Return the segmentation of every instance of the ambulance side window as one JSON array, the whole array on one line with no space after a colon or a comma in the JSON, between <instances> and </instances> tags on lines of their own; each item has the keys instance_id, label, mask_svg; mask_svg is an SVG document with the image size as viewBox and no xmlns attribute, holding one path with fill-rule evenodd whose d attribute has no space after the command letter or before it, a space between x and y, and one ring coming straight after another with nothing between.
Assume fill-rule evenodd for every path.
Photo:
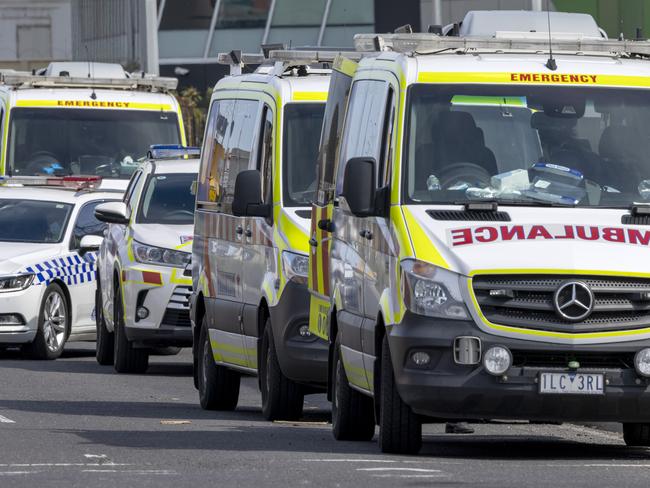
<instances>
[{"instance_id":1,"label":"ambulance side window","mask_svg":"<svg viewBox=\"0 0 650 488\"><path fill-rule=\"evenodd\" d=\"M273 161L273 112L266 104L263 109L261 124L257 162L257 168L260 172L262 177L262 194L266 203L272 203L273 198L272 191Z\"/></svg>"},{"instance_id":2,"label":"ambulance side window","mask_svg":"<svg viewBox=\"0 0 650 488\"><path fill-rule=\"evenodd\" d=\"M236 103L233 118L233 122L229 130L231 132L229 142L227 146L225 164L220 176L221 180L221 208L223 212L231 213L236 177L242 171L255 168L253 153L256 130L258 126L259 101L238 99Z\"/></svg>"},{"instance_id":3,"label":"ambulance side window","mask_svg":"<svg viewBox=\"0 0 650 488\"><path fill-rule=\"evenodd\" d=\"M340 195L342 189L345 166L348 160L355 157L372 157L378 164L378 172L382 171L383 165L381 160L382 154L382 145L385 140L383 136L386 127L385 118L388 95L388 83L383 81L369 80L361 80L354 83L349 105L337 172L336 194Z\"/></svg>"}]
</instances>

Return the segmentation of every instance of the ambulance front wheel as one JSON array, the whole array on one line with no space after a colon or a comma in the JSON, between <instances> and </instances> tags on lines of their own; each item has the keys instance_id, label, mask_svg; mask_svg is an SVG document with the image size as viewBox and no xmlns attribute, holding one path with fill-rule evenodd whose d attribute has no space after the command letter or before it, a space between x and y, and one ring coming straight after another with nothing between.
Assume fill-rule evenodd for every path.
<instances>
[{"instance_id":1,"label":"ambulance front wheel","mask_svg":"<svg viewBox=\"0 0 650 488\"><path fill-rule=\"evenodd\" d=\"M351 388L349 384L343 364L341 353L340 335L337 335L333 354L332 373L332 424L334 437L339 440L369 441L373 438L375 430L375 420L373 399Z\"/></svg>"},{"instance_id":2,"label":"ambulance front wheel","mask_svg":"<svg viewBox=\"0 0 650 488\"><path fill-rule=\"evenodd\" d=\"M627 446L634 447L650 447L650 423L625 423L623 426L624 440Z\"/></svg>"},{"instance_id":3,"label":"ambulance front wheel","mask_svg":"<svg viewBox=\"0 0 650 488\"><path fill-rule=\"evenodd\" d=\"M37 332L33 342L24 346L23 350L25 354L34 359L51 360L60 357L69 334L70 326L70 317L68 303L63 290L60 285L56 283L52 283L45 290L40 307Z\"/></svg>"},{"instance_id":4,"label":"ambulance front wheel","mask_svg":"<svg viewBox=\"0 0 650 488\"><path fill-rule=\"evenodd\" d=\"M96 359L99 365L113 365L114 359L114 333L109 332L106 325L103 310L103 305L101 297L101 291L98 278L98 284L96 292L95 303L96 329Z\"/></svg>"},{"instance_id":5,"label":"ambulance front wheel","mask_svg":"<svg viewBox=\"0 0 650 488\"><path fill-rule=\"evenodd\" d=\"M267 318L261 344L261 355L259 369L262 400L262 411L264 418L270 421L279 420L297 420L302 416L304 400L304 394L300 386L286 377L282 372L279 364L273 339L270 318Z\"/></svg>"},{"instance_id":6,"label":"ambulance front wheel","mask_svg":"<svg viewBox=\"0 0 650 488\"><path fill-rule=\"evenodd\" d=\"M382 452L398 454L416 454L420 451L422 444L422 424L420 419L402 399L397 390L387 336L384 336L381 353L380 404L380 433L379 444Z\"/></svg>"},{"instance_id":7,"label":"ambulance front wheel","mask_svg":"<svg viewBox=\"0 0 650 488\"><path fill-rule=\"evenodd\" d=\"M198 386L200 405L205 410L233 411L238 403L240 387L240 374L215 363L209 335L207 317L204 316L199 338L198 358L197 365Z\"/></svg>"}]
</instances>

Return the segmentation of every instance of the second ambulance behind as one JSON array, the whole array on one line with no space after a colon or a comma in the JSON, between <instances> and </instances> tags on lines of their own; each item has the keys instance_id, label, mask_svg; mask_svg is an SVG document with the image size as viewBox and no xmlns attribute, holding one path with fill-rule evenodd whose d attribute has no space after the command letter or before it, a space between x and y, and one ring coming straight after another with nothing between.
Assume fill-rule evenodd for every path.
<instances>
[{"instance_id":1,"label":"second ambulance behind","mask_svg":"<svg viewBox=\"0 0 650 488\"><path fill-rule=\"evenodd\" d=\"M421 448L423 423L451 419L516 419L542 421L610 421L622 423L627 445L650 446L650 146L650 43L554 38L555 57L548 56L548 43L529 33L497 33L490 39L440 37L430 34L358 35L357 48L383 51L358 63L342 63L332 78L324 126L321 161L312 229L311 284L314 299L311 331L330 341L330 384L334 435L339 439L371 439L378 422L380 447L386 452L415 453Z\"/></svg>"}]
</instances>

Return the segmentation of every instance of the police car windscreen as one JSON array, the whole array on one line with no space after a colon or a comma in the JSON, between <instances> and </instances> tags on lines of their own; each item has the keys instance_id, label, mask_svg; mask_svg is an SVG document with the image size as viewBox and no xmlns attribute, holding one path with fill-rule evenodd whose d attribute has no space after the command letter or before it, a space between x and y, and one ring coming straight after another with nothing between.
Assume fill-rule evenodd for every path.
<instances>
[{"instance_id":1,"label":"police car windscreen","mask_svg":"<svg viewBox=\"0 0 650 488\"><path fill-rule=\"evenodd\" d=\"M71 210L73 205L56 202L14 199L0 199L0 241L9 242L44 243L59 243L63 238Z\"/></svg>"},{"instance_id":2,"label":"police car windscreen","mask_svg":"<svg viewBox=\"0 0 650 488\"><path fill-rule=\"evenodd\" d=\"M404 196L407 203L461 203L474 200L491 200L506 205L556 205L602 207L627 207L633 202L650 200L650 91L645 89L562 86L490 85L432 85L418 84L411 87L405 132Z\"/></svg>"},{"instance_id":3,"label":"police car windscreen","mask_svg":"<svg viewBox=\"0 0 650 488\"><path fill-rule=\"evenodd\" d=\"M307 206L312 204L316 190L316 164L325 107L325 103L317 103L299 104L295 103L286 105L284 111L283 162L284 206Z\"/></svg>"},{"instance_id":4,"label":"police car windscreen","mask_svg":"<svg viewBox=\"0 0 650 488\"><path fill-rule=\"evenodd\" d=\"M139 223L177 225L192 225L194 221L194 215L195 197L192 191L192 187L198 175L192 173L171 173L150 176L146 184L136 222Z\"/></svg>"},{"instance_id":5,"label":"police car windscreen","mask_svg":"<svg viewBox=\"0 0 650 488\"><path fill-rule=\"evenodd\" d=\"M178 119L175 113L156 111L89 109L13 108L11 112L7 157L8 170L15 176L50 175L99 175L105 178L129 178L136 168L138 161L144 160L151 144L180 144Z\"/></svg>"}]
</instances>

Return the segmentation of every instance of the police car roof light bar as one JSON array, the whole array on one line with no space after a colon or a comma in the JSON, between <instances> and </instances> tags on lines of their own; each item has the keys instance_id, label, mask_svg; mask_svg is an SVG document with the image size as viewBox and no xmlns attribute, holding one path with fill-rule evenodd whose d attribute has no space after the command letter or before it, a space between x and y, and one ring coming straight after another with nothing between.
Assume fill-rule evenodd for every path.
<instances>
[{"instance_id":1,"label":"police car roof light bar","mask_svg":"<svg viewBox=\"0 0 650 488\"><path fill-rule=\"evenodd\" d=\"M148 154L148 158L153 160L170 159L195 159L200 157L201 147L196 147L177 145L151 145Z\"/></svg>"},{"instance_id":2,"label":"police car roof light bar","mask_svg":"<svg viewBox=\"0 0 650 488\"><path fill-rule=\"evenodd\" d=\"M63 76L52 76L34 75L24 72L16 72L12 73L0 73L0 83L18 88L24 88L81 87L110 89L133 90L139 90L157 92L164 92L175 90L178 85L178 79L169 77L160 77L149 75L142 77L133 77L120 79L116 78L83 78Z\"/></svg>"},{"instance_id":3,"label":"police car roof light bar","mask_svg":"<svg viewBox=\"0 0 650 488\"><path fill-rule=\"evenodd\" d=\"M4 177L0 178L0 184L4 186L16 186L51 187L72 189L77 191L95 189L99 187L102 181L102 177L94 175L69 175L71 176L56 177L32 176Z\"/></svg>"},{"instance_id":4,"label":"police car roof light bar","mask_svg":"<svg viewBox=\"0 0 650 488\"><path fill-rule=\"evenodd\" d=\"M533 35L529 36L524 33L500 33L495 37L486 38L480 37L456 37L440 36L428 33L416 33L412 34L356 34L354 40L356 51L366 52L378 50L420 54L433 54L441 51L498 52L513 51L536 52L548 52L548 38L542 38ZM650 57L650 42L646 41L612 40L598 40L590 38L569 38L559 37L553 39L554 53L573 54L593 53L605 55Z\"/></svg>"}]
</instances>

